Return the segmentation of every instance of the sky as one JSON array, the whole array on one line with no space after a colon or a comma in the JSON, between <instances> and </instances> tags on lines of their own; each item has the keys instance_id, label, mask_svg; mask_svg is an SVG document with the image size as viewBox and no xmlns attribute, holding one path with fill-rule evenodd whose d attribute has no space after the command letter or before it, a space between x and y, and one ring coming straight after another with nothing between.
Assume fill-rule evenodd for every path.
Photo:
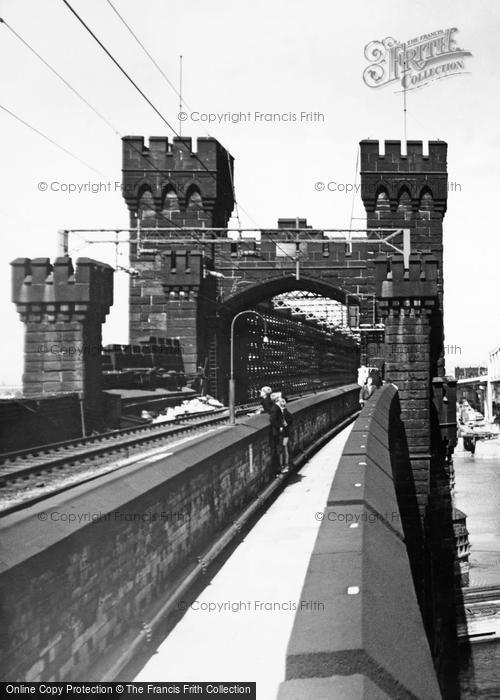
<instances>
[{"instance_id":1,"label":"sky","mask_svg":"<svg viewBox=\"0 0 500 700\"><path fill-rule=\"evenodd\" d=\"M235 185L242 226L274 227L278 218L305 217L313 227L348 228L353 200L351 193L315 189L315 182L354 183L359 140L403 138L402 95L394 85L370 89L362 79L368 62L363 51L370 42L392 37L401 42L443 29L456 28L456 43L469 53L462 73L407 92L407 137L419 140L441 139L447 142L449 181L459 185L449 192L447 213L444 222L445 335L447 368L485 363L489 350L500 344L499 244L495 209L498 191L500 81L496 78L499 61L500 3L490 0L415 0L411 3L393 0L337 2L330 0L218 0L181 3L153 0L140 4L131 0L113 0L116 7L172 82L178 85L179 55L183 55L183 90L188 118L182 125L182 135L216 137L235 157ZM2 260L0 307L3 329L0 351L0 386L20 385L22 372L23 326L10 299L10 262L17 257L56 257L58 229L128 227L128 213L121 194L121 135L173 136L166 125L131 86L61 0L1 0L0 16L107 119L113 128L106 125L41 63L4 25L0 25L1 104L85 162L77 161L0 109ZM77 11L174 128L178 129L179 98L120 22L107 0L70 0ZM115 303L103 330L103 343L127 342L127 274L115 273ZM226 122L205 124L191 113L321 113L323 121ZM70 241L73 258L84 255L115 264L114 247L108 244L88 244L74 236ZM364 227L364 210L358 193L354 206L354 226ZM69 184L84 187L88 190L67 192ZM105 184L98 193L87 191L97 183ZM124 245L118 263L127 266Z\"/></svg>"}]
</instances>

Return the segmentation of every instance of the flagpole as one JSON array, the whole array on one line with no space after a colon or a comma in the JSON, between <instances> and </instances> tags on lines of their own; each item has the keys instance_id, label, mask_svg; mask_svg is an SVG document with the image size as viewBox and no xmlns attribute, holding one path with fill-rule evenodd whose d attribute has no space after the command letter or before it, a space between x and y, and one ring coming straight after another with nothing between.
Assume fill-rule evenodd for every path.
<instances>
[{"instance_id":1,"label":"flagpole","mask_svg":"<svg viewBox=\"0 0 500 700\"><path fill-rule=\"evenodd\" d=\"M403 135L404 135L402 151L402 155L407 155L407 109L406 86L406 43L404 43L403 46Z\"/></svg>"},{"instance_id":2,"label":"flagpole","mask_svg":"<svg viewBox=\"0 0 500 700\"><path fill-rule=\"evenodd\" d=\"M179 107L179 136L182 136L182 121L181 116L183 104L182 106L182 58L183 58L181 54L179 57L179 100L180 98Z\"/></svg>"}]
</instances>

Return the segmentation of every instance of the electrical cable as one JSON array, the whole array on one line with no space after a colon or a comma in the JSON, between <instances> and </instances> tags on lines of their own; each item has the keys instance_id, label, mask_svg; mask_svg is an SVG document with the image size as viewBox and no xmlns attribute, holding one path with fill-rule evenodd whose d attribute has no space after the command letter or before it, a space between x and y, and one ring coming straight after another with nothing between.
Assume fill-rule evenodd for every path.
<instances>
[{"instance_id":1,"label":"electrical cable","mask_svg":"<svg viewBox=\"0 0 500 700\"><path fill-rule=\"evenodd\" d=\"M118 137L123 138L119 131L77 90L50 64L7 22L0 17L0 23L4 24L21 43L33 53L57 78L63 82L65 86L69 89L109 127ZM162 175L162 171L151 162L140 149L136 148L133 144L129 143L128 146L143 158L147 164ZM82 161L76 156L62 147L40 132L35 129L37 133L47 139L52 143L87 165L84 161ZM174 221L168 219L160 214L161 217L182 231L183 227L179 225ZM234 260L222 254L220 255L229 262L234 264ZM110 178L94 168L90 168L95 172L104 177ZM27 126L33 127L20 119L21 122ZM13 116L18 117L12 113L8 112Z\"/></svg>"},{"instance_id":2,"label":"electrical cable","mask_svg":"<svg viewBox=\"0 0 500 700\"><path fill-rule=\"evenodd\" d=\"M85 22L67 0L62 1L112 61L120 71L134 87L160 118L177 137L181 138L174 127L170 123L161 113L158 109L130 76L126 70L119 63ZM200 164L207 173L215 180L216 176L210 171L195 153L188 151ZM295 259L286 252L279 244L276 240L270 237L277 247L280 248L285 255L295 262ZM247 211L239 204L240 209L253 221ZM256 228L260 228L256 223Z\"/></svg>"},{"instance_id":3,"label":"electrical cable","mask_svg":"<svg viewBox=\"0 0 500 700\"><path fill-rule=\"evenodd\" d=\"M4 106L0 104L0 109L1 109L19 122L65 153L81 163L94 172L105 179L109 179L107 175L98 170L69 150L30 124L13 112L8 109Z\"/></svg>"}]
</instances>

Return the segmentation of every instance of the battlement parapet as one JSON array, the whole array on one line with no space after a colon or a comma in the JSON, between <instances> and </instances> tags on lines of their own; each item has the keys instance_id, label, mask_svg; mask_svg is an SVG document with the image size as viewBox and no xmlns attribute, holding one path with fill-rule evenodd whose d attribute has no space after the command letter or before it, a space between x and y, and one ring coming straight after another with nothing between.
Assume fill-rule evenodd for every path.
<instances>
[{"instance_id":1,"label":"battlement parapet","mask_svg":"<svg viewBox=\"0 0 500 700\"><path fill-rule=\"evenodd\" d=\"M52 265L49 258L18 258L12 262L12 301L17 305L19 313L23 316L34 306L39 313L62 311L72 313L93 312L105 316L113 302L113 268L104 263L86 257L77 259L75 268L70 257L58 257Z\"/></svg>"},{"instance_id":2,"label":"battlement parapet","mask_svg":"<svg viewBox=\"0 0 500 700\"><path fill-rule=\"evenodd\" d=\"M427 308L432 308L438 296L439 260L431 255L410 255L409 269L405 269L402 255L395 255L391 257L381 256L375 260L376 294L380 301L382 307L387 306L383 302L394 300L410 306L420 307L422 303Z\"/></svg>"},{"instance_id":3,"label":"battlement parapet","mask_svg":"<svg viewBox=\"0 0 500 700\"><path fill-rule=\"evenodd\" d=\"M178 248L176 249L166 250L163 255L164 285L166 291L183 288L189 290L197 288L201 285L203 277L203 267L202 252L198 250L191 251L184 249Z\"/></svg>"},{"instance_id":4,"label":"battlement parapet","mask_svg":"<svg viewBox=\"0 0 500 700\"><path fill-rule=\"evenodd\" d=\"M149 169L167 171L190 170L206 172L205 168L215 171L219 167L221 156L230 161L232 166L233 158L216 139L208 137L199 137L196 141L197 148L193 151L193 141L191 137L174 137L171 143L167 137L151 136L146 146L144 136L126 136L122 138L123 146L123 169L144 171Z\"/></svg>"},{"instance_id":5,"label":"battlement parapet","mask_svg":"<svg viewBox=\"0 0 500 700\"><path fill-rule=\"evenodd\" d=\"M428 155L423 154L423 142L414 140L407 141L407 154L402 156L401 141L395 140L388 140L384 142L385 152L381 153L379 140L364 140L360 142L361 156L361 171L390 172L398 173L407 172L447 172L447 143L443 141L428 141Z\"/></svg>"},{"instance_id":6,"label":"battlement parapet","mask_svg":"<svg viewBox=\"0 0 500 700\"><path fill-rule=\"evenodd\" d=\"M197 150L193 152L193 142L191 137L175 137L171 142L165 137L150 137L147 147L143 136L127 136L122 139L123 147L123 177L122 190L124 198L133 216L139 211L139 199L145 191L150 191L154 205L154 216L161 215L163 224L166 216L162 213L165 207L167 194L172 190L177 198L175 210L166 214L182 225L189 225L185 218L198 218L210 211L212 221L204 223L209 226L226 226L234 206L233 179L233 158L225 148L215 139L208 137L199 137L196 142ZM200 194L201 202L197 201L194 210L190 205L194 190Z\"/></svg>"},{"instance_id":7,"label":"battlement parapet","mask_svg":"<svg viewBox=\"0 0 500 700\"><path fill-rule=\"evenodd\" d=\"M403 192L409 193L411 207L414 213L414 220L420 218L419 209L425 209L423 217L427 219L429 209L442 216L446 213L448 189L447 158L447 143L439 141L430 141L428 147L428 155L423 155L423 141L407 141L407 155L401 155L401 141L385 141L385 154L381 154L379 141L366 140L360 142L361 154L361 196L366 210L370 214L382 208L380 213L386 218L393 215L397 212ZM379 196L382 191L386 193L386 202L379 202ZM390 206L391 212L387 212L387 202Z\"/></svg>"}]
</instances>

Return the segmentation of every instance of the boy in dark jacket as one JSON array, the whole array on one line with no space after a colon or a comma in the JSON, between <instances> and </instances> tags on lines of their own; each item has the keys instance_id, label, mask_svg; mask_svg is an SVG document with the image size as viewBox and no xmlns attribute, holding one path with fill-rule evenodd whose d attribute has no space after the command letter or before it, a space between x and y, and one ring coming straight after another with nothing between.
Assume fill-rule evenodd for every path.
<instances>
[{"instance_id":1,"label":"boy in dark jacket","mask_svg":"<svg viewBox=\"0 0 500 700\"><path fill-rule=\"evenodd\" d=\"M271 408L270 413L270 418L272 438L275 444L280 466L281 472L288 472L289 468L289 453L288 449L289 435L289 431L293 418L287 409L285 399L278 395L275 399L274 404Z\"/></svg>"}]
</instances>

